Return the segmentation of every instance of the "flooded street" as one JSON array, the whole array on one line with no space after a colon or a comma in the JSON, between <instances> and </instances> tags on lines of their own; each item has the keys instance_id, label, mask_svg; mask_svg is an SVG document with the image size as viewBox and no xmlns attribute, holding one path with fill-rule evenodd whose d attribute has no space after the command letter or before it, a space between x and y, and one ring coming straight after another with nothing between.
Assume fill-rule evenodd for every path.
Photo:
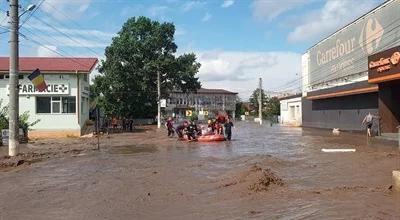
<instances>
[{"instance_id":1,"label":"flooded street","mask_svg":"<svg viewBox=\"0 0 400 220\"><path fill-rule=\"evenodd\" d=\"M24 168L0 173L0 219L324 219L400 219L400 195L390 189L392 182L392 170L400 169L400 153L395 144L372 139L368 144L364 134L343 133L335 137L327 130L261 126L251 123L241 122L233 131L233 140L229 142L212 143L180 142L173 138L167 138L165 129L158 131L151 129L134 133L116 134L101 139L101 151L95 151L38 162ZM356 148L356 153L322 153L321 148Z\"/></svg>"}]
</instances>

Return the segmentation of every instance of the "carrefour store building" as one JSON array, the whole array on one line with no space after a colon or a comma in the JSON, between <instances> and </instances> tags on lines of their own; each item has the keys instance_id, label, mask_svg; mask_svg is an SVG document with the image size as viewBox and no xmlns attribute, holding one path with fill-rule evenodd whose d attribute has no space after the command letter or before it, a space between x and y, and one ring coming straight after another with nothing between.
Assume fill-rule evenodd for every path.
<instances>
[{"instance_id":1,"label":"carrefour store building","mask_svg":"<svg viewBox=\"0 0 400 220\"><path fill-rule=\"evenodd\" d=\"M70 135L77 136L81 135L85 125L85 121L89 118L89 81L90 75L98 62L97 58L60 58L54 57L50 58L42 57L21 57L19 64L20 73L19 78L19 113L29 112L30 122L40 120L29 133L30 137L49 137L66 136ZM6 57L0 57L0 99L2 102L2 106L7 105L9 101L9 59ZM27 76L38 68L44 76L47 87L46 91L40 92L35 88Z\"/></svg>"},{"instance_id":2,"label":"carrefour store building","mask_svg":"<svg viewBox=\"0 0 400 220\"><path fill-rule=\"evenodd\" d=\"M389 0L322 40L307 50L302 59L303 100L302 114L303 126L325 128L339 128L345 130L360 130L365 128L360 124L367 113L378 114L381 118L374 124L384 133L392 133L397 132L397 127L400 122L400 76L400 70L396 72L398 67L396 55L400 45L400 0ZM382 57L383 63L379 62Z\"/></svg>"}]
</instances>

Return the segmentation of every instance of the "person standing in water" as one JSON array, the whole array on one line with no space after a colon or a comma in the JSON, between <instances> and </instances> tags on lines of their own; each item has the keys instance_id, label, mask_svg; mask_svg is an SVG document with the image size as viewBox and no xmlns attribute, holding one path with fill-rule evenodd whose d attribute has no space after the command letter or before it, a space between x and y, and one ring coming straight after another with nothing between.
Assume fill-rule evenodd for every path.
<instances>
[{"instance_id":1,"label":"person standing in water","mask_svg":"<svg viewBox=\"0 0 400 220\"><path fill-rule=\"evenodd\" d=\"M369 112L365 117L362 122L362 124L366 126L367 130L367 136L369 137L373 136L372 135L371 129L373 125L373 120L374 118L378 118L380 117L376 116L373 115Z\"/></svg>"},{"instance_id":2,"label":"person standing in water","mask_svg":"<svg viewBox=\"0 0 400 220\"><path fill-rule=\"evenodd\" d=\"M225 132L226 140L230 140L229 141L231 140L232 132L231 130L234 126L230 119L228 117L224 125L225 129Z\"/></svg>"},{"instance_id":3,"label":"person standing in water","mask_svg":"<svg viewBox=\"0 0 400 220\"><path fill-rule=\"evenodd\" d=\"M172 117L169 117L165 125L168 131L168 137L172 137L174 136L173 121Z\"/></svg>"}]
</instances>

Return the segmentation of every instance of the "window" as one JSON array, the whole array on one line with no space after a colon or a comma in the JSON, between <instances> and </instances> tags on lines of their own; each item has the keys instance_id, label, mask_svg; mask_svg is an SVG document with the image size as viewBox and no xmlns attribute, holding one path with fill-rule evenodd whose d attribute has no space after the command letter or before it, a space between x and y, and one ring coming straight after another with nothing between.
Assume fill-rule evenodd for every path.
<instances>
[{"instance_id":1,"label":"window","mask_svg":"<svg viewBox=\"0 0 400 220\"><path fill-rule=\"evenodd\" d=\"M0 79L4 79L4 75L0 75Z\"/></svg>"},{"instance_id":2,"label":"window","mask_svg":"<svg viewBox=\"0 0 400 220\"><path fill-rule=\"evenodd\" d=\"M51 97L52 113L58 114L56 113L61 113L61 97Z\"/></svg>"},{"instance_id":3,"label":"window","mask_svg":"<svg viewBox=\"0 0 400 220\"><path fill-rule=\"evenodd\" d=\"M76 113L76 98L74 97L62 97L62 101L63 105L62 109L62 113Z\"/></svg>"},{"instance_id":4,"label":"window","mask_svg":"<svg viewBox=\"0 0 400 220\"><path fill-rule=\"evenodd\" d=\"M57 114L66 113L76 113L76 98L74 97L36 97L36 112L39 113Z\"/></svg>"},{"instance_id":5,"label":"window","mask_svg":"<svg viewBox=\"0 0 400 220\"><path fill-rule=\"evenodd\" d=\"M21 74L19 74L18 77L19 79L23 79L25 77Z\"/></svg>"},{"instance_id":6,"label":"window","mask_svg":"<svg viewBox=\"0 0 400 220\"><path fill-rule=\"evenodd\" d=\"M51 98L49 97L36 97L36 112L39 113L51 113Z\"/></svg>"}]
</instances>

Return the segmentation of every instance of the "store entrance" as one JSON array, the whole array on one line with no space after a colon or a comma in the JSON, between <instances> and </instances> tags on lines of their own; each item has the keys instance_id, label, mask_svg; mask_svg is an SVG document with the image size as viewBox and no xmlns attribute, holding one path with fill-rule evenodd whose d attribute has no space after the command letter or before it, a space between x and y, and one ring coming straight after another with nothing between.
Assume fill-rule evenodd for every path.
<instances>
[{"instance_id":1,"label":"store entrance","mask_svg":"<svg viewBox=\"0 0 400 220\"><path fill-rule=\"evenodd\" d=\"M381 118L380 123L381 121L381 129L382 133L398 133L397 125L398 127L400 124L400 80L391 81L379 83L379 114Z\"/></svg>"}]
</instances>

